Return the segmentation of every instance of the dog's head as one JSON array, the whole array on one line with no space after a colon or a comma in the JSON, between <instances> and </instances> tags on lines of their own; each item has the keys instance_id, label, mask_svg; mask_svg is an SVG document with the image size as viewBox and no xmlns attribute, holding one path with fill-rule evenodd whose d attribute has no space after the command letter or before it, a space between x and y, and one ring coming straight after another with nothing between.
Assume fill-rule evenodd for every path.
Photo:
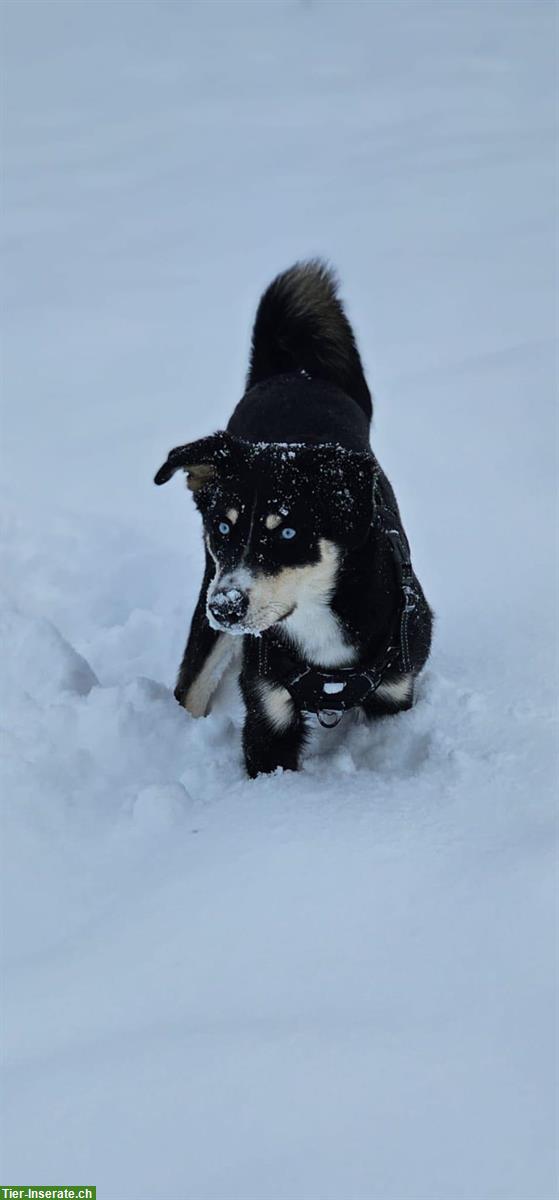
<instances>
[{"instance_id":1,"label":"dog's head","mask_svg":"<svg viewBox=\"0 0 559 1200\"><path fill-rule=\"evenodd\" d=\"M154 478L157 485L168 481L179 468L187 473L187 484L203 517L206 546L217 567L207 593L207 617L213 628L241 634L258 634L283 620L310 599L328 601L334 589L339 565L347 552L365 540L372 518L374 457L329 445L265 444L244 442L223 431L173 450Z\"/></svg>"}]
</instances>

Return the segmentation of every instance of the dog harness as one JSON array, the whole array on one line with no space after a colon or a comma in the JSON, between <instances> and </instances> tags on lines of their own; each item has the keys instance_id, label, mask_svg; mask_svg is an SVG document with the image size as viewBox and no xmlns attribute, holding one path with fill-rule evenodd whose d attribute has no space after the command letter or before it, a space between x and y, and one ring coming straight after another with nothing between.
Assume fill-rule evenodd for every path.
<instances>
[{"instance_id":1,"label":"dog harness","mask_svg":"<svg viewBox=\"0 0 559 1200\"><path fill-rule=\"evenodd\" d=\"M374 661L355 666L324 669L311 665L301 665L301 661L292 656L278 637L268 633L261 640L259 648L259 672L265 677L269 674L268 667L269 648L273 647L275 654L273 681L286 688L299 710L316 715L321 725L327 728L334 728L347 710L361 705L372 697L382 683L391 668L396 667L401 674L409 674L412 668L409 649L408 630L410 616L416 609L421 597L411 563L410 548L398 516L381 492L378 474L373 485L374 512L371 528L379 530L389 542L401 594L400 602L388 633Z\"/></svg>"}]
</instances>

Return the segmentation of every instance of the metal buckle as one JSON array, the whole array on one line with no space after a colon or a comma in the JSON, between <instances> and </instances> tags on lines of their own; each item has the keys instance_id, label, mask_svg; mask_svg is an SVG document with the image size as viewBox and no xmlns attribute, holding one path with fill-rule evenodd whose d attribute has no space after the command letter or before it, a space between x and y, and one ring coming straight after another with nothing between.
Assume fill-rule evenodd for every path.
<instances>
[{"instance_id":1,"label":"metal buckle","mask_svg":"<svg viewBox=\"0 0 559 1200\"><path fill-rule=\"evenodd\" d=\"M338 711L318 709L316 713L319 723L323 728L328 729L335 728L340 722L344 714L343 710Z\"/></svg>"},{"instance_id":2,"label":"metal buckle","mask_svg":"<svg viewBox=\"0 0 559 1200\"><path fill-rule=\"evenodd\" d=\"M404 606L403 613L409 613L415 610L418 597L418 593L413 585L404 584L402 589L404 594Z\"/></svg>"}]
</instances>

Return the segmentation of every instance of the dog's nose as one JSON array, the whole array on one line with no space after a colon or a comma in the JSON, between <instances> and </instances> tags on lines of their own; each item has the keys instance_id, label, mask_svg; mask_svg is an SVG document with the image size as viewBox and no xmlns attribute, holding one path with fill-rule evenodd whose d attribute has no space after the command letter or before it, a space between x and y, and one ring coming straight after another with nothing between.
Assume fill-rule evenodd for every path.
<instances>
[{"instance_id":1,"label":"dog's nose","mask_svg":"<svg viewBox=\"0 0 559 1200\"><path fill-rule=\"evenodd\" d=\"M237 588L232 587L219 590L214 593L208 607L215 620L223 626L233 626L242 620L248 609L249 599L246 593Z\"/></svg>"}]
</instances>

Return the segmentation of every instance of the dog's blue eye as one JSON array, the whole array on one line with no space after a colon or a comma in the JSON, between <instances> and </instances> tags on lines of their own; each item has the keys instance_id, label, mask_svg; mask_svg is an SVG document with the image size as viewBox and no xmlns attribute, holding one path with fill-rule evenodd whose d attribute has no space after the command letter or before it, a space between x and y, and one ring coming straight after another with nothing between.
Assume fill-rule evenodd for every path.
<instances>
[{"instance_id":1,"label":"dog's blue eye","mask_svg":"<svg viewBox=\"0 0 559 1200\"><path fill-rule=\"evenodd\" d=\"M220 533L225 536L229 534L231 527L228 522L224 521L220 521L218 528Z\"/></svg>"},{"instance_id":2,"label":"dog's blue eye","mask_svg":"<svg viewBox=\"0 0 559 1200\"><path fill-rule=\"evenodd\" d=\"M287 527L281 530L281 535L283 539L290 540L296 536L296 530L289 527Z\"/></svg>"}]
</instances>

